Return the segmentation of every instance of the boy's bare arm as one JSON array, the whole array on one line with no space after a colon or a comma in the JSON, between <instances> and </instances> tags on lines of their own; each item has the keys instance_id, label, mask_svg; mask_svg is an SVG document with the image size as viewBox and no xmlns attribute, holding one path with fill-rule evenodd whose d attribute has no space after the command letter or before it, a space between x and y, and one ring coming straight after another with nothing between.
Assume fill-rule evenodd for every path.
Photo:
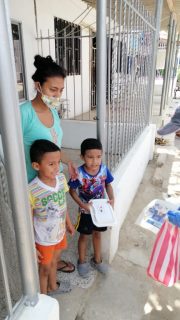
<instances>
[{"instance_id":1,"label":"boy's bare arm","mask_svg":"<svg viewBox=\"0 0 180 320\"><path fill-rule=\"evenodd\" d=\"M66 224L68 232L73 236L75 232L75 229L70 219L70 217L68 212L67 210L66 217Z\"/></svg>"},{"instance_id":2,"label":"boy's bare arm","mask_svg":"<svg viewBox=\"0 0 180 320\"><path fill-rule=\"evenodd\" d=\"M109 200L109 202L114 209L114 194L113 189L111 184L110 183L106 185L106 190Z\"/></svg>"},{"instance_id":3,"label":"boy's bare arm","mask_svg":"<svg viewBox=\"0 0 180 320\"><path fill-rule=\"evenodd\" d=\"M90 211L90 204L88 203L83 203L79 197L75 189L70 188L69 191L69 192L71 196L74 200L79 206L87 211Z\"/></svg>"}]
</instances>

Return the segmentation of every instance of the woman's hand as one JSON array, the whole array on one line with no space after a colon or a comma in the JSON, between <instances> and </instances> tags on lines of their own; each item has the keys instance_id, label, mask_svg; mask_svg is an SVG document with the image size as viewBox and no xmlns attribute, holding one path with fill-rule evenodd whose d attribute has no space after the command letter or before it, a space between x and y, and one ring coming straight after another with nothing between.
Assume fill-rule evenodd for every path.
<instances>
[{"instance_id":1,"label":"woman's hand","mask_svg":"<svg viewBox=\"0 0 180 320\"><path fill-rule=\"evenodd\" d=\"M77 168L75 164L73 162L69 161L67 165L68 165L68 169L69 175L72 181L76 180L78 177L78 173Z\"/></svg>"}]
</instances>

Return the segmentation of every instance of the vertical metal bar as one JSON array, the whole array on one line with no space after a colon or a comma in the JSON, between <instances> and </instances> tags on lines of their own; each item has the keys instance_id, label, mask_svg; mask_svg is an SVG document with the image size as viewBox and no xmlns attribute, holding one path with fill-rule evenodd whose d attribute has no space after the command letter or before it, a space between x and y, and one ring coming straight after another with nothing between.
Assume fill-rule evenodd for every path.
<instances>
[{"instance_id":1,"label":"vertical metal bar","mask_svg":"<svg viewBox=\"0 0 180 320\"><path fill-rule=\"evenodd\" d=\"M130 8L129 7L130 13L130 35L129 54L129 60L130 58L129 65L129 89L130 93L129 106L129 115L130 127L129 136L130 144L131 146L134 138L133 137L132 131L133 132L134 119L133 114L133 107L134 89L133 81L134 75L134 34L135 30L134 25L134 11ZM133 1L130 2L133 4Z\"/></svg>"},{"instance_id":2,"label":"vertical metal bar","mask_svg":"<svg viewBox=\"0 0 180 320\"><path fill-rule=\"evenodd\" d=\"M122 29L121 24L122 26L122 2L123 1L119 2L119 13L118 22L119 26L118 45L118 92L118 102L119 114L118 137L118 148L119 160L120 160L122 156L121 152L122 140L121 129L122 131L122 114L123 110L122 101L122 63L121 64L122 58L122 45L121 47L122 42L121 29Z\"/></svg>"},{"instance_id":3,"label":"vertical metal bar","mask_svg":"<svg viewBox=\"0 0 180 320\"><path fill-rule=\"evenodd\" d=\"M34 241L32 226L32 222L27 193L27 182L25 166L23 144L20 120L20 116L16 86L15 65L13 55L13 49L10 24L9 12L7 6L7 1L4 0L0 0L0 39L1 39L0 54L0 124L4 154L6 161L6 169L12 207L13 218L20 266L23 293L27 298L26 302L33 306L38 302L38 297L37 293L38 289L38 282ZM4 79L6 74L6 82Z\"/></svg>"},{"instance_id":4,"label":"vertical metal bar","mask_svg":"<svg viewBox=\"0 0 180 320\"><path fill-rule=\"evenodd\" d=\"M168 74L167 78L168 78L167 82L166 99L165 101L167 102L168 97L169 99L169 94L170 84L172 80L171 78L172 76L173 66L174 62L175 50L176 36L176 32L177 26L175 20L173 20L172 37L171 48L170 53L171 51L170 55L169 66L168 70Z\"/></svg>"},{"instance_id":5,"label":"vertical metal bar","mask_svg":"<svg viewBox=\"0 0 180 320\"><path fill-rule=\"evenodd\" d=\"M91 103L92 97L91 99L92 85L92 43L93 41L91 29L89 27L89 120L91 120L91 105L92 101Z\"/></svg>"},{"instance_id":6,"label":"vertical metal bar","mask_svg":"<svg viewBox=\"0 0 180 320\"><path fill-rule=\"evenodd\" d=\"M49 51L49 55L51 55L50 41L50 37L49 28L48 30L48 45Z\"/></svg>"},{"instance_id":7,"label":"vertical metal bar","mask_svg":"<svg viewBox=\"0 0 180 320\"><path fill-rule=\"evenodd\" d=\"M5 294L6 300L6 304L9 317L10 315L11 317L13 312L11 299L10 292L9 283L8 278L6 265L5 260L4 252L3 247L3 243L1 233L0 231L0 263L2 272L2 276L4 284ZM1 289L2 291L2 288Z\"/></svg>"},{"instance_id":8,"label":"vertical metal bar","mask_svg":"<svg viewBox=\"0 0 180 320\"><path fill-rule=\"evenodd\" d=\"M166 50L166 54L164 70L164 75L162 91L161 100L160 109L160 113L159 115L161 116L163 112L163 110L165 106L165 102L166 94L167 85L168 77L167 79L168 73L168 68L170 53L171 42L172 34L173 15L172 13L171 13L169 22L168 35L167 46Z\"/></svg>"},{"instance_id":9,"label":"vertical metal bar","mask_svg":"<svg viewBox=\"0 0 180 320\"><path fill-rule=\"evenodd\" d=\"M82 79L83 75L83 71L82 56L82 49L83 45L81 44L80 60L80 69L81 85L81 120L83 120L83 110L84 112L83 107L84 104L83 103L83 77Z\"/></svg>"},{"instance_id":10,"label":"vertical metal bar","mask_svg":"<svg viewBox=\"0 0 180 320\"><path fill-rule=\"evenodd\" d=\"M111 159L110 168L113 169L115 164L115 148L114 144L115 134L115 114L114 110L115 102L115 94L117 97L117 81L116 72L117 62L117 58L116 31L116 20L117 4L117 0L115 0L114 3L114 8L113 19L114 21L112 47L112 78L111 97L111 137L110 141L111 151Z\"/></svg>"},{"instance_id":11,"label":"vertical metal bar","mask_svg":"<svg viewBox=\"0 0 180 320\"><path fill-rule=\"evenodd\" d=\"M56 61L58 65L60 61L59 56L59 44L58 33L58 29L56 29L55 32L55 38L56 52Z\"/></svg>"},{"instance_id":12,"label":"vertical metal bar","mask_svg":"<svg viewBox=\"0 0 180 320\"><path fill-rule=\"evenodd\" d=\"M104 148L105 144L105 132L106 110L106 80L107 60L107 56L106 33L106 0L98 0L96 3L96 7L97 33L97 37L96 41L97 45L96 58L97 56L96 63L96 75L97 95L97 136L101 141L101 142Z\"/></svg>"},{"instance_id":13,"label":"vertical metal bar","mask_svg":"<svg viewBox=\"0 0 180 320\"><path fill-rule=\"evenodd\" d=\"M163 0L158 0L157 2L156 0L155 18L155 24L156 30L154 33L153 49L152 54L152 66L151 64L152 70L151 77L150 81L149 92L148 98L149 96L149 121L152 114L153 95L154 91L155 74L156 70L156 63L158 46L159 38L160 27L162 10L163 4Z\"/></svg>"},{"instance_id":14,"label":"vertical metal bar","mask_svg":"<svg viewBox=\"0 0 180 320\"><path fill-rule=\"evenodd\" d=\"M42 40L43 42L42 37L42 30L40 30L40 34L41 46L41 54L43 57L43 43Z\"/></svg>"},{"instance_id":15,"label":"vertical metal bar","mask_svg":"<svg viewBox=\"0 0 180 320\"><path fill-rule=\"evenodd\" d=\"M173 72L173 76L171 90L171 98L173 95L173 91L175 86L175 82L174 84L176 77L177 70L178 64L178 59L177 61L179 48L180 34L178 34L178 37L176 43L176 50L174 62Z\"/></svg>"},{"instance_id":16,"label":"vertical metal bar","mask_svg":"<svg viewBox=\"0 0 180 320\"><path fill-rule=\"evenodd\" d=\"M76 85L75 81L76 83L75 74L75 63L74 48L74 26L72 29L71 41L72 39L72 63L73 69L72 67L73 71L73 85L74 101L74 118L75 120L76 112Z\"/></svg>"},{"instance_id":17,"label":"vertical metal bar","mask_svg":"<svg viewBox=\"0 0 180 320\"><path fill-rule=\"evenodd\" d=\"M132 131L132 137L131 139L133 143L135 141L136 123L136 97L137 93L135 79L135 75L136 59L137 41L137 16L135 12L133 10L132 12L133 16L132 19L133 37L132 36L133 42L133 46L132 55L133 59L132 64L132 77L131 75L132 88L131 92L132 96L131 109L132 107L132 124L133 122ZM135 0L132 0L132 5L135 6Z\"/></svg>"},{"instance_id":18,"label":"vertical metal bar","mask_svg":"<svg viewBox=\"0 0 180 320\"><path fill-rule=\"evenodd\" d=\"M39 54L39 38L38 40L39 36L38 31L38 26L37 11L37 7L36 0L34 0L34 9L35 19L36 33L37 40L38 52Z\"/></svg>"},{"instance_id":19,"label":"vertical metal bar","mask_svg":"<svg viewBox=\"0 0 180 320\"><path fill-rule=\"evenodd\" d=\"M108 72L107 77L108 77L107 81L108 89L107 87L108 93L107 91L108 97L108 104L107 121L107 139L106 143L107 153L106 164L107 162L108 167L110 167L110 150L109 146L110 136L110 125L111 125L110 121L110 117L111 99L111 18L112 2L113 1L109 0L109 15L108 28L109 26L108 33L109 33L108 38Z\"/></svg>"},{"instance_id":20,"label":"vertical metal bar","mask_svg":"<svg viewBox=\"0 0 180 320\"><path fill-rule=\"evenodd\" d=\"M66 38L66 34L67 28L64 28L64 33L63 31L64 35L63 34L64 38L63 41L64 39L64 67L67 73L67 50L66 41L67 43ZM67 83L68 79L67 80L68 76L65 81L66 94L67 108L67 119L69 119L69 111L68 96L68 87Z\"/></svg>"},{"instance_id":21,"label":"vertical metal bar","mask_svg":"<svg viewBox=\"0 0 180 320\"><path fill-rule=\"evenodd\" d=\"M125 72L125 65L126 61L125 54L125 39L126 39L125 35L126 17L126 4L123 0L122 13L122 57L121 64L122 80L121 84L122 96L122 108L123 106L122 115L122 152L121 152L124 157L125 142L126 132L126 91L125 93L126 84L125 79L126 81Z\"/></svg>"}]
</instances>

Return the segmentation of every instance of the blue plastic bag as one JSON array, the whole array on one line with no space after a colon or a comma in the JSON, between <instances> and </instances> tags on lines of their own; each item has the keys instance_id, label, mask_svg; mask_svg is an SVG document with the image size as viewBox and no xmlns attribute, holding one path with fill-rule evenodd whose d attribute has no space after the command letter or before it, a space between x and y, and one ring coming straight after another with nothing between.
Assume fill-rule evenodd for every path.
<instances>
[{"instance_id":1,"label":"blue plastic bag","mask_svg":"<svg viewBox=\"0 0 180 320\"><path fill-rule=\"evenodd\" d=\"M180 210L174 210L176 211L169 210L167 213L168 219L171 223L179 227L180 229Z\"/></svg>"}]
</instances>

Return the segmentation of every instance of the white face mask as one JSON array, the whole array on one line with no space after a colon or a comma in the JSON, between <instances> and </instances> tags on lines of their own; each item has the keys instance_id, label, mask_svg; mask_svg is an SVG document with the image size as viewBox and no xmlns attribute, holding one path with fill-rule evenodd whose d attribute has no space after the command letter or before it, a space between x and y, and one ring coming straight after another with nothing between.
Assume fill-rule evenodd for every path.
<instances>
[{"instance_id":1,"label":"white face mask","mask_svg":"<svg viewBox=\"0 0 180 320\"><path fill-rule=\"evenodd\" d=\"M60 97L50 97L46 95L42 94L41 97L42 101L51 109L59 108L61 104Z\"/></svg>"},{"instance_id":2,"label":"white face mask","mask_svg":"<svg viewBox=\"0 0 180 320\"><path fill-rule=\"evenodd\" d=\"M41 93L41 98L42 100L47 106L48 107L51 109L59 108L61 104L60 97L50 97L42 93L42 91L41 86L38 87L41 87L37 90Z\"/></svg>"}]
</instances>

